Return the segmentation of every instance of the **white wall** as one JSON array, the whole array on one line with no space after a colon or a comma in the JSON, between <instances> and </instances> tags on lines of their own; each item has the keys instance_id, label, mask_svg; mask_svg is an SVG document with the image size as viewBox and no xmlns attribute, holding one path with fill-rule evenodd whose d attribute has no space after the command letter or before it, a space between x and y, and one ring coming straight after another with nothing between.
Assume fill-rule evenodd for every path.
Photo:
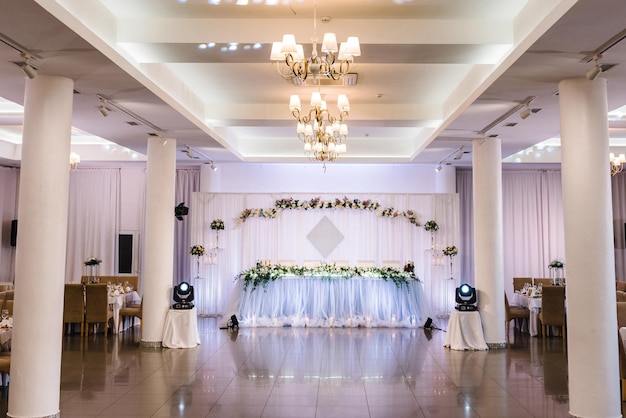
<instances>
[{"instance_id":1,"label":"white wall","mask_svg":"<svg viewBox=\"0 0 626 418\"><path fill-rule=\"evenodd\" d=\"M435 172L434 165L413 165L339 164L335 163L327 164L325 173L321 164L248 164L221 164L215 173L206 166L202 166L201 185L202 191L211 192L233 193L252 192L262 193L275 192L382 193L455 193L455 167L446 167L440 172Z\"/></svg>"}]
</instances>

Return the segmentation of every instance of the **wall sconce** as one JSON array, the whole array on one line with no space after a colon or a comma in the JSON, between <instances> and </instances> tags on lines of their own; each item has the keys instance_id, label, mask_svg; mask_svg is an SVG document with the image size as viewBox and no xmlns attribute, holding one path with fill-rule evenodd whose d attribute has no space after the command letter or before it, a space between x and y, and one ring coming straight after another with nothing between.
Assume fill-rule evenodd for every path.
<instances>
[{"instance_id":1,"label":"wall sconce","mask_svg":"<svg viewBox=\"0 0 626 418\"><path fill-rule=\"evenodd\" d=\"M610 156L610 170L611 176L614 176L619 173L622 172L624 163L626 162L626 158L625 154L620 154L617 157L614 153L610 153L609 158Z\"/></svg>"},{"instance_id":2,"label":"wall sconce","mask_svg":"<svg viewBox=\"0 0 626 418\"><path fill-rule=\"evenodd\" d=\"M80 162L80 157L78 153L72 152L69 157L69 167L70 171L74 171L76 170L78 165Z\"/></svg>"}]
</instances>

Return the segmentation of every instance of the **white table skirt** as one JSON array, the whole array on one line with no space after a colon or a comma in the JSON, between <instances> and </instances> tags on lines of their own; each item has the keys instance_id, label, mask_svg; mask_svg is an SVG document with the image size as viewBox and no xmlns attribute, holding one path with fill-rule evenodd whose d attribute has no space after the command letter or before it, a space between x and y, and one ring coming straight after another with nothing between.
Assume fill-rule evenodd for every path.
<instances>
[{"instance_id":1,"label":"white table skirt","mask_svg":"<svg viewBox=\"0 0 626 418\"><path fill-rule=\"evenodd\" d=\"M197 313L195 307L191 309L183 309L179 310L171 309L167 313L163 332L162 345L167 348L191 348L200 344L200 340L197 323Z\"/></svg>"},{"instance_id":2,"label":"white table skirt","mask_svg":"<svg viewBox=\"0 0 626 418\"><path fill-rule=\"evenodd\" d=\"M128 304L136 304L141 302L141 298L136 291L132 291L125 294L117 295L108 295L108 302L111 307L113 311L113 333L117 333L118 327L118 323L120 319L119 314L120 309Z\"/></svg>"},{"instance_id":3,"label":"white table skirt","mask_svg":"<svg viewBox=\"0 0 626 418\"><path fill-rule=\"evenodd\" d=\"M232 312L224 316L227 321L232 313L236 313L241 327L267 326L326 327L417 327L423 325L429 314L430 309L424 294L422 283L416 280L409 281L409 289L404 286L398 288L392 280L387 281L377 278L364 278L360 277L348 278L291 277L271 281L266 288L259 287L253 291L250 285L247 290L243 290L243 280L239 280L238 300Z\"/></svg>"},{"instance_id":4,"label":"white table skirt","mask_svg":"<svg viewBox=\"0 0 626 418\"><path fill-rule=\"evenodd\" d=\"M478 311L467 311L461 312L456 310L452 310L449 320L445 339L444 343L444 347L448 347L454 350L489 350L484 338L480 315Z\"/></svg>"}]
</instances>

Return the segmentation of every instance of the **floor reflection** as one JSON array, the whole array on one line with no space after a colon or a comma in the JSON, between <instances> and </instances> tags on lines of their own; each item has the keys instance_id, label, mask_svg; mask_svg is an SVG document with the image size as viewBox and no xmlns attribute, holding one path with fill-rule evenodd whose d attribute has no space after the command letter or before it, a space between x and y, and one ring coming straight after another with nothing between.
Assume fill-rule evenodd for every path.
<instances>
[{"instance_id":1,"label":"floor reflection","mask_svg":"<svg viewBox=\"0 0 626 418\"><path fill-rule=\"evenodd\" d=\"M202 345L192 349L143 349L139 347L139 329L104 338L102 334L83 339L78 335L65 335L62 362L61 389L61 413L63 417L119 416L154 417L413 417L438 416L486 417L507 416L532 417L568 417L567 356L561 338L540 339L516 332L510 349L472 352L452 351L443 347L445 331L399 328L241 328L237 330L220 330L215 318L201 318L199 323ZM0 389L0 411L6 415L8 388Z\"/></svg>"}]
</instances>

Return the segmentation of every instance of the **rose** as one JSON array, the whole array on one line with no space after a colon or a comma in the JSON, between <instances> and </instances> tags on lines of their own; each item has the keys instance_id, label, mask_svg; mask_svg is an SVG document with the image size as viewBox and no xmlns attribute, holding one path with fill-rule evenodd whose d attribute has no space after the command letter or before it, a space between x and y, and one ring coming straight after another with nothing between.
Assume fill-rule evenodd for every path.
<instances>
[{"instance_id":1,"label":"rose","mask_svg":"<svg viewBox=\"0 0 626 418\"><path fill-rule=\"evenodd\" d=\"M450 257L454 256L458 254L458 248L455 246L448 246L444 249L443 250L443 254Z\"/></svg>"}]
</instances>

